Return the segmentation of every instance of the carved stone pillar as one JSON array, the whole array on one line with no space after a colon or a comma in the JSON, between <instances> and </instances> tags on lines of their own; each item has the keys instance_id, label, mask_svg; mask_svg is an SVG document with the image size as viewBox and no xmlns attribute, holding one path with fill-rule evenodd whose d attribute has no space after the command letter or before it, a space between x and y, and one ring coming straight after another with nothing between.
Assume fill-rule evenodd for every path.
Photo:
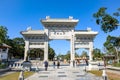
<instances>
[{"instance_id":1,"label":"carved stone pillar","mask_svg":"<svg viewBox=\"0 0 120 80\"><path fill-rule=\"evenodd\" d=\"M75 59L75 50L74 37L74 32L72 32L71 39L71 56L70 54L71 57L70 66L73 67L73 62Z\"/></svg>"},{"instance_id":2,"label":"carved stone pillar","mask_svg":"<svg viewBox=\"0 0 120 80\"><path fill-rule=\"evenodd\" d=\"M90 47L89 48L89 60L92 61L93 59L92 53L93 51L93 42L89 42Z\"/></svg>"},{"instance_id":3,"label":"carved stone pillar","mask_svg":"<svg viewBox=\"0 0 120 80\"><path fill-rule=\"evenodd\" d=\"M24 61L26 61L28 56L29 46L29 41L25 41L25 48L24 57Z\"/></svg>"},{"instance_id":4,"label":"carved stone pillar","mask_svg":"<svg viewBox=\"0 0 120 80\"><path fill-rule=\"evenodd\" d=\"M45 29L46 34L45 38L44 47L44 61L47 60L48 62L48 29Z\"/></svg>"},{"instance_id":5,"label":"carved stone pillar","mask_svg":"<svg viewBox=\"0 0 120 80\"><path fill-rule=\"evenodd\" d=\"M48 60L48 41L45 41L44 44L45 45L44 50L44 61L47 60Z\"/></svg>"}]
</instances>

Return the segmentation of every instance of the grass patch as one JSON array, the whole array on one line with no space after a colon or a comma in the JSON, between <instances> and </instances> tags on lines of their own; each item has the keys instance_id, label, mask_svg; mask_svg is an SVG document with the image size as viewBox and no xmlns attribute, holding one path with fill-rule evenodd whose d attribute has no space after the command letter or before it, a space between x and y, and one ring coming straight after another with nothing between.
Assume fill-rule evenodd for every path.
<instances>
[{"instance_id":1,"label":"grass patch","mask_svg":"<svg viewBox=\"0 0 120 80\"><path fill-rule=\"evenodd\" d=\"M118 74L107 72L107 73L109 80L120 80L120 75Z\"/></svg>"},{"instance_id":2,"label":"grass patch","mask_svg":"<svg viewBox=\"0 0 120 80\"><path fill-rule=\"evenodd\" d=\"M114 63L113 66L118 67L120 67L120 63Z\"/></svg>"},{"instance_id":3,"label":"grass patch","mask_svg":"<svg viewBox=\"0 0 120 80\"><path fill-rule=\"evenodd\" d=\"M25 72L24 75L25 79L26 78L34 74L36 72Z\"/></svg>"},{"instance_id":4,"label":"grass patch","mask_svg":"<svg viewBox=\"0 0 120 80\"><path fill-rule=\"evenodd\" d=\"M89 72L96 75L97 76L102 76L102 71L94 70L90 70L92 71L87 71Z\"/></svg>"},{"instance_id":5,"label":"grass patch","mask_svg":"<svg viewBox=\"0 0 120 80\"><path fill-rule=\"evenodd\" d=\"M7 67L7 64L1 64L0 62L0 69L3 69Z\"/></svg>"},{"instance_id":6,"label":"grass patch","mask_svg":"<svg viewBox=\"0 0 120 80\"><path fill-rule=\"evenodd\" d=\"M18 79L20 72L17 72L13 73L3 76L0 77L0 80L18 80ZM34 74L34 72L24 72L24 77L27 78L29 76Z\"/></svg>"},{"instance_id":7,"label":"grass patch","mask_svg":"<svg viewBox=\"0 0 120 80\"><path fill-rule=\"evenodd\" d=\"M109 80L120 80L120 75L119 74L107 72L107 73ZM94 70L90 71L87 71L97 76L102 76L102 71Z\"/></svg>"}]
</instances>

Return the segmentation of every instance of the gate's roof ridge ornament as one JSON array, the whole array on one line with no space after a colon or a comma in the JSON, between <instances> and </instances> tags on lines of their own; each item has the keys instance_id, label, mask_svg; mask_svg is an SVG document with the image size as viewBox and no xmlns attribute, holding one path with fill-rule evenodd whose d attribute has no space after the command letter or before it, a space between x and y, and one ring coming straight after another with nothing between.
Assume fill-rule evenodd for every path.
<instances>
[{"instance_id":1,"label":"gate's roof ridge ornament","mask_svg":"<svg viewBox=\"0 0 120 80\"><path fill-rule=\"evenodd\" d=\"M46 19L42 19L41 22L78 22L80 20L78 19L73 19L73 16L69 16L69 18L50 18L50 16L46 16Z\"/></svg>"},{"instance_id":2,"label":"gate's roof ridge ornament","mask_svg":"<svg viewBox=\"0 0 120 80\"><path fill-rule=\"evenodd\" d=\"M32 27L30 25L28 28L27 26L27 31L33 30L32 29Z\"/></svg>"},{"instance_id":3,"label":"gate's roof ridge ornament","mask_svg":"<svg viewBox=\"0 0 120 80\"><path fill-rule=\"evenodd\" d=\"M45 31L43 30L32 30L28 31L21 31L20 33L24 35L25 34L45 34Z\"/></svg>"}]
</instances>

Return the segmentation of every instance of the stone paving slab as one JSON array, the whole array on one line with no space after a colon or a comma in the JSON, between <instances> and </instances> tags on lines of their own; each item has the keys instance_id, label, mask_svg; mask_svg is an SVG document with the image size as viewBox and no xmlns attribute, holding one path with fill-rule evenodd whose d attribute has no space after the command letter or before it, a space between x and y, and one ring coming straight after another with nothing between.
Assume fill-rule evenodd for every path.
<instances>
[{"instance_id":1,"label":"stone paving slab","mask_svg":"<svg viewBox=\"0 0 120 80\"><path fill-rule=\"evenodd\" d=\"M85 70L84 72L82 67L75 68L71 68L68 66L66 67L62 67L59 69L55 69L51 67L48 68L48 71L40 71L31 76L24 80L102 80L102 78L101 77L97 77L92 74L88 73L86 73Z\"/></svg>"}]
</instances>

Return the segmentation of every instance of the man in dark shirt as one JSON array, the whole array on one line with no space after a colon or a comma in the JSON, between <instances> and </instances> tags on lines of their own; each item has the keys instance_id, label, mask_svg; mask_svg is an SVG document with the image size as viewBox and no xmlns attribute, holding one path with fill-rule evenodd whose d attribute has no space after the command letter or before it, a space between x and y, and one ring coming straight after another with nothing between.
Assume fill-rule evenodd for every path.
<instances>
[{"instance_id":1,"label":"man in dark shirt","mask_svg":"<svg viewBox=\"0 0 120 80\"><path fill-rule=\"evenodd\" d=\"M45 67L45 71L47 71L48 66L48 62L46 60L44 63Z\"/></svg>"}]
</instances>

